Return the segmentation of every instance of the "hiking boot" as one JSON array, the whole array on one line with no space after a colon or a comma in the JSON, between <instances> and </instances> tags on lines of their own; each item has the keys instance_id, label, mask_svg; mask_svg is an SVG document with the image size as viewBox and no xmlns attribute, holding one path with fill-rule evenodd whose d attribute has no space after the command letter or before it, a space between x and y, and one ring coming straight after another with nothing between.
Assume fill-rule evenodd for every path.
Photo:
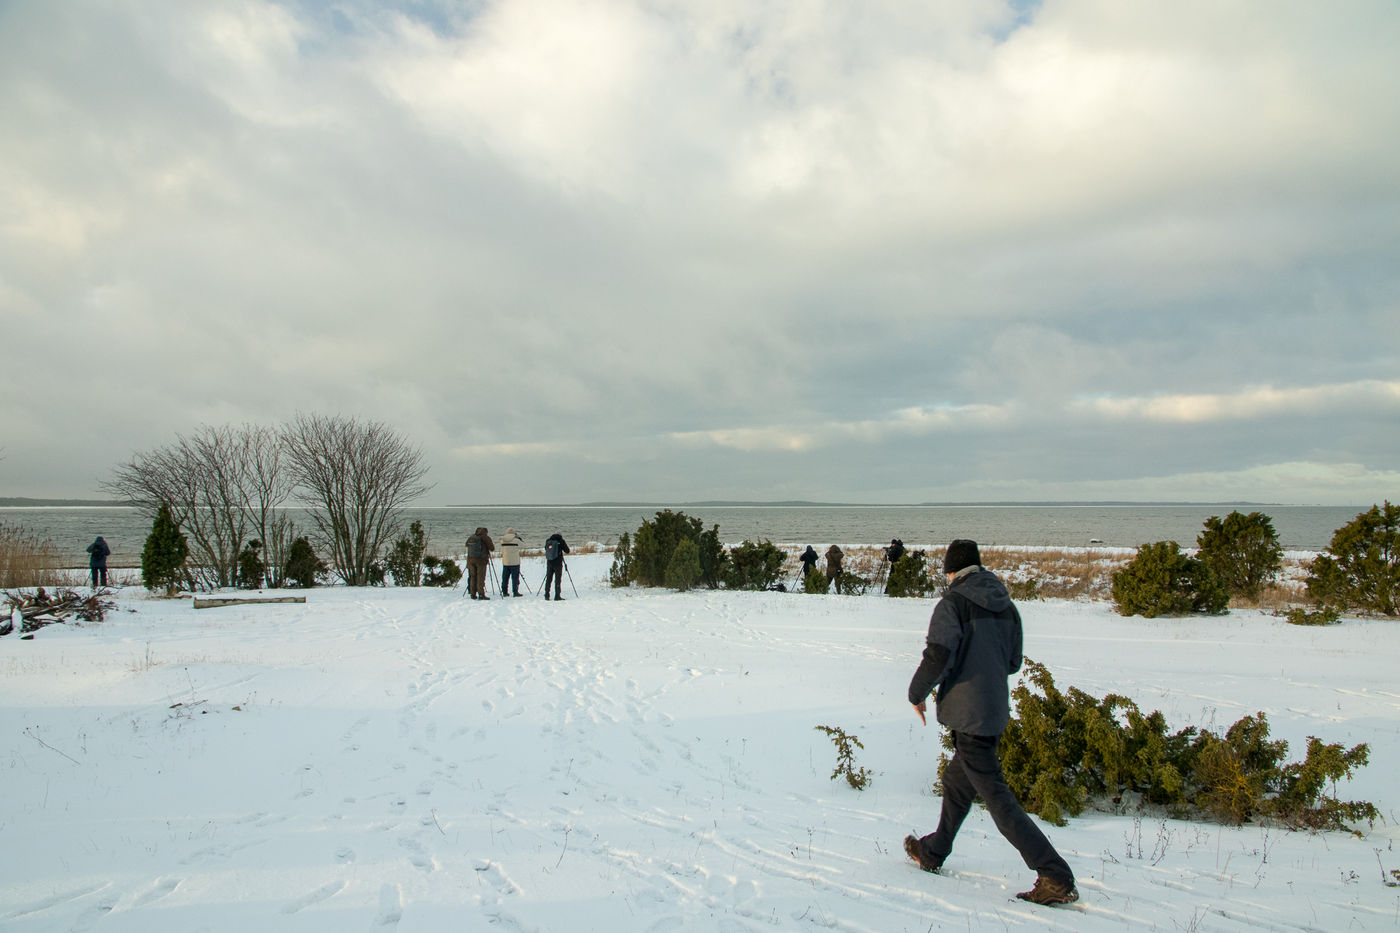
<instances>
[{"instance_id":1,"label":"hiking boot","mask_svg":"<svg viewBox=\"0 0 1400 933\"><path fill-rule=\"evenodd\" d=\"M930 858L923 853L919 839L909 834L904 840L904 848L909 857L915 861L922 870L932 873L940 873L942 861Z\"/></svg>"},{"instance_id":2,"label":"hiking boot","mask_svg":"<svg viewBox=\"0 0 1400 933\"><path fill-rule=\"evenodd\" d=\"M1032 890L1018 893L1017 898L1037 904L1051 906L1075 903L1079 897L1077 889L1072 882L1068 883L1059 882L1042 875L1037 878Z\"/></svg>"}]
</instances>

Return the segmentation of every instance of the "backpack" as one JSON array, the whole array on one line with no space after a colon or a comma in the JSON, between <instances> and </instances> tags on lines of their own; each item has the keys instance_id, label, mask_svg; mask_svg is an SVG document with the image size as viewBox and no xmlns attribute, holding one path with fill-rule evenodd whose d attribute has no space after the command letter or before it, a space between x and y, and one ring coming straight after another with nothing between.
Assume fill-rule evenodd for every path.
<instances>
[{"instance_id":1,"label":"backpack","mask_svg":"<svg viewBox=\"0 0 1400 933\"><path fill-rule=\"evenodd\" d=\"M555 538L551 538L546 541L545 548L545 555L547 560L552 561L559 559L561 555L560 541Z\"/></svg>"}]
</instances>

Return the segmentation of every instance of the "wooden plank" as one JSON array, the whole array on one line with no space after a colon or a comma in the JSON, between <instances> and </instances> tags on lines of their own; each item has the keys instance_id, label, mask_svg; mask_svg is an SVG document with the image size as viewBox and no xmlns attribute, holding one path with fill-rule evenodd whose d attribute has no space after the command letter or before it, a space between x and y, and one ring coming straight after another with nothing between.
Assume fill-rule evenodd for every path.
<instances>
[{"instance_id":1,"label":"wooden plank","mask_svg":"<svg viewBox=\"0 0 1400 933\"><path fill-rule=\"evenodd\" d=\"M292 597L228 598L223 597L193 598L193 609L215 608L230 606L260 604L285 603L305 603L307 598L299 596Z\"/></svg>"}]
</instances>

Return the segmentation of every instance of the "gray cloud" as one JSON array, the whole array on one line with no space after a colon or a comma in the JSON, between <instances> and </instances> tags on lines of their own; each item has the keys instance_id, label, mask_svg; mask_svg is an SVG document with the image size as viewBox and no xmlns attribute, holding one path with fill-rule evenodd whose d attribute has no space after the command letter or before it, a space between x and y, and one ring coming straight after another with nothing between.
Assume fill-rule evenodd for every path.
<instances>
[{"instance_id":1,"label":"gray cloud","mask_svg":"<svg viewBox=\"0 0 1400 933\"><path fill-rule=\"evenodd\" d=\"M279 422L300 409L389 420L428 455L437 502L801 497L845 500L1187 498L1368 503L1397 494L1400 351L1400 113L1393 107L1400 14L1390 2L1276 3L1268 14L1200 2L1149 10L1096 0L1016 4L964 0L921 11L782 4L373 3L132 3L11 3L0 14L0 322L10 364L0 369L0 495L92 495L105 467L203 423Z\"/></svg>"}]
</instances>

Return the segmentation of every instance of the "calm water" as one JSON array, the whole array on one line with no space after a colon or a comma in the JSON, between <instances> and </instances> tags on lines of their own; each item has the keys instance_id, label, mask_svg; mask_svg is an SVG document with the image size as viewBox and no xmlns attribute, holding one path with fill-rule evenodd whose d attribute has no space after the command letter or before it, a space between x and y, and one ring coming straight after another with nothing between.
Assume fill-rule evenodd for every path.
<instances>
[{"instance_id":1,"label":"calm water","mask_svg":"<svg viewBox=\"0 0 1400 933\"><path fill-rule=\"evenodd\" d=\"M1258 510L1270 516L1285 550L1324 550L1334 531L1370 506L1250 506L1177 504L1173 505L959 506L677 507L710 527L718 523L721 539L728 543L765 538L779 545L884 544L897 536L910 546L943 545L955 537L968 537L986 545L1085 546L1095 539L1110 547L1135 547L1148 541L1173 540L1192 547L1207 517ZM572 545L593 542L611 544L655 515L657 507L482 506L405 510L406 522L420 520L429 533L429 552L444 556L461 553L466 536L482 524L497 538L508 526L516 529L530 546L539 546L556 530ZM77 566L86 566L85 547L100 533L111 544L115 565L135 565L151 522L131 508L0 508L0 520L50 539ZM297 527L309 533L314 529L303 512Z\"/></svg>"}]
</instances>

